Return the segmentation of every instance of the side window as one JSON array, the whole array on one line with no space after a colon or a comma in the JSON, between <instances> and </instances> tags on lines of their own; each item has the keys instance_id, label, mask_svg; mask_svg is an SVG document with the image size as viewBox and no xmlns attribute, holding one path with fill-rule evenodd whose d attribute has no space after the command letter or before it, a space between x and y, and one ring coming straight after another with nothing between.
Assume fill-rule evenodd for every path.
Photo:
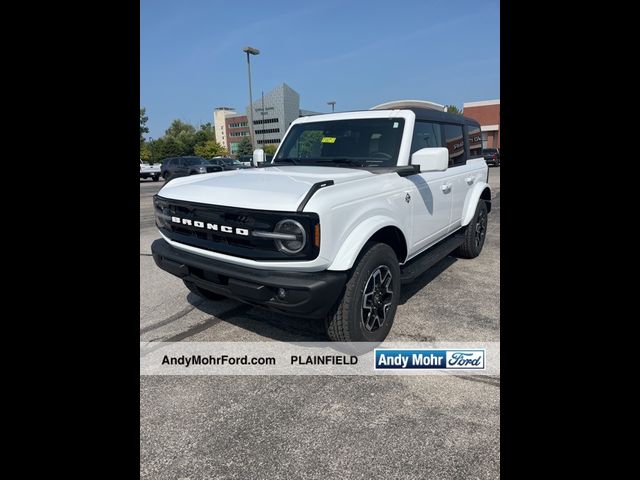
<instances>
[{"instance_id":1,"label":"side window","mask_svg":"<svg viewBox=\"0 0 640 480\"><path fill-rule=\"evenodd\" d=\"M449 151L449 167L450 167L466 164L466 159L462 125L444 124L444 131L446 147Z\"/></svg>"},{"instance_id":2,"label":"side window","mask_svg":"<svg viewBox=\"0 0 640 480\"><path fill-rule=\"evenodd\" d=\"M166 163L167 167L173 166L174 164L174 159L172 158L170 158L166 160Z\"/></svg>"},{"instance_id":3,"label":"side window","mask_svg":"<svg viewBox=\"0 0 640 480\"><path fill-rule=\"evenodd\" d=\"M468 125L467 127L469 148L470 152L470 158L478 157L482 156L482 136L480 127L475 125Z\"/></svg>"},{"instance_id":4,"label":"side window","mask_svg":"<svg viewBox=\"0 0 640 480\"><path fill-rule=\"evenodd\" d=\"M414 128L411 150L411 154L423 148L436 147L443 147L440 124L420 121L416 121Z\"/></svg>"}]
</instances>

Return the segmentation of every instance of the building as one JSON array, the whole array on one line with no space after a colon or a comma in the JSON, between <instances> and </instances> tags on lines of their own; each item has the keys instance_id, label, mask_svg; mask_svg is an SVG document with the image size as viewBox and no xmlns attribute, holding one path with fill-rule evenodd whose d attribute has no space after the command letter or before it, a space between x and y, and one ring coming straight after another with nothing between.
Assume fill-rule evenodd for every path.
<instances>
[{"instance_id":1,"label":"building","mask_svg":"<svg viewBox=\"0 0 640 480\"><path fill-rule=\"evenodd\" d=\"M225 143L226 143L225 147L229 153L235 155L238 151L238 147L244 136L245 137L249 137L249 125L247 115L243 114L229 114L224 117L224 124L226 132Z\"/></svg>"},{"instance_id":2,"label":"building","mask_svg":"<svg viewBox=\"0 0 640 480\"><path fill-rule=\"evenodd\" d=\"M283 83L274 89L260 96L253 104L253 131L258 148L271 144L278 145L292 122L299 117L314 115L320 113L300 108L300 95L287 84ZM216 137L221 144L232 154L237 154L238 146L243 137L251 136L248 122L249 110L248 106L245 114L237 114L231 107L219 107L215 109L214 118Z\"/></svg>"},{"instance_id":3,"label":"building","mask_svg":"<svg viewBox=\"0 0 640 480\"><path fill-rule=\"evenodd\" d=\"M283 83L277 87L256 100L253 104L253 131L256 141L258 147L268 144L279 144L290 124L300 116L300 97L298 93L286 84ZM247 115L249 112L247 108Z\"/></svg>"},{"instance_id":4,"label":"building","mask_svg":"<svg viewBox=\"0 0 640 480\"><path fill-rule=\"evenodd\" d=\"M225 129L226 125L225 122L225 118L230 115L236 114L235 110L230 107L217 107L214 111L214 125L216 141L222 145L226 149L230 148L228 146L226 133Z\"/></svg>"},{"instance_id":5,"label":"building","mask_svg":"<svg viewBox=\"0 0 640 480\"><path fill-rule=\"evenodd\" d=\"M492 100L463 103L463 115L479 122L481 126L483 148L500 148L500 99Z\"/></svg>"}]
</instances>

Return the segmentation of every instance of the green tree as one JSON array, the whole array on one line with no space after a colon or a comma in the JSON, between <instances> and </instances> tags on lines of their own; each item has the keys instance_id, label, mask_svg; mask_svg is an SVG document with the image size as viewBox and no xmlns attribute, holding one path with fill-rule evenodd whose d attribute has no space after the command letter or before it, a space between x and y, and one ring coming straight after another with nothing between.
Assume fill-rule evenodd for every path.
<instances>
[{"instance_id":1,"label":"green tree","mask_svg":"<svg viewBox=\"0 0 640 480\"><path fill-rule=\"evenodd\" d=\"M203 157L208 159L216 156L220 156L227 155L227 151L218 143L213 140L210 140L204 143L199 144L194 147L194 151L196 155Z\"/></svg>"},{"instance_id":2,"label":"green tree","mask_svg":"<svg viewBox=\"0 0 640 480\"><path fill-rule=\"evenodd\" d=\"M174 119L169 128L165 132L165 136L170 137L176 139L180 136L186 136L195 134L196 130L194 126L178 119Z\"/></svg>"},{"instance_id":3,"label":"green tree","mask_svg":"<svg viewBox=\"0 0 640 480\"><path fill-rule=\"evenodd\" d=\"M195 141L195 145L203 144L209 141L216 141L215 132L210 122L205 124L201 125L199 130L194 134Z\"/></svg>"},{"instance_id":4,"label":"green tree","mask_svg":"<svg viewBox=\"0 0 640 480\"><path fill-rule=\"evenodd\" d=\"M146 142L144 143L143 143L140 149L140 159L144 162L149 162L152 160L151 155L151 150L149 145L150 144Z\"/></svg>"},{"instance_id":5,"label":"green tree","mask_svg":"<svg viewBox=\"0 0 640 480\"><path fill-rule=\"evenodd\" d=\"M266 154L271 155L275 154L275 152L277 148L277 146L273 144L266 144L268 145L264 145L263 149L265 153Z\"/></svg>"},{"instance_id":6,"label":"green tree","mask_svg":"<svg viewBox=\"0 0 640 480\"><path fill-rule=\"evenodd\" d=\"M158 152L161 159L167 158L168 157L181 156L185 155L182 145L177 141L173 138L169 137L170 138L165 138L160 142L158 142L159 152Z\"/></svg>"},{"instance_id":7,"label":"green tree","mask_svg":"<svg viewBox=\"0 0 640 480\"><path fill-rule=\"evenodd\" d=\"M140 108L140 139L141 145L144 141L144 137L143 136L144 134L149 132L148 126L147 128L146 126L146 122L148 121L148 117L146 115L146 109L144 108Z\"/></svg>"},{"instance_id":8,"label":"green tree","mask_svg":"<svg viewBox=\"0 0 640 480\"><path fill-rule=\"evenodd\" d=\"M457 114L462 114L462 111L457 108L457 106L453 105L446 105L447 111L447 112Z\"/></svg>"},{"instance_id":9,"label":"green tree","mask_svg":"<svg viewBox=\"0 0 640 480\"><path fill-rule=\"evenodd\" d=\"M164 139L160 138L147 143L150 153L150 163L157 163L162 161L166 157L163 157Z\"/></svg>"},{"instance_id":10,"label":"green tree","mask_svg":"<svg viewBox=\"0 0 640 480\"><path fill-rule=\"evenodd\" d=\"M248 136L244 136L238 146L238 150L237 152L239 156L246 155L251 155L253 152L253 148L250 140Z\"/></svg>"}]
</instances>

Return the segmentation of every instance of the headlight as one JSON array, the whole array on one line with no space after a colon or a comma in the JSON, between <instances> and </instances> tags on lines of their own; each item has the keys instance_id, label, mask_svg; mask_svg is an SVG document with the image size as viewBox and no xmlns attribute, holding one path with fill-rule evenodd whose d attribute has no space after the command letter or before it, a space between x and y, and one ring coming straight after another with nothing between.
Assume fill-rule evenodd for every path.
<instances>
[{"instance_id":1,"label":"headlight","mask_svg":"<svg viewBox=\"0 0 640 480\"><path fill-rule=\"evenodd\" d=\"M206 173L206 167L199 167L199 172Z\"/></svg>"},{"instance_id":2,"label":"headlight","mask_svg":"<svg viewBox=\"0 0 640 480\"><path fill-rule=\"evenodd\" d=\"M275 228L275 232L284 236L289 236L289 239L277 238L275 241L277 248L281 251L290 254L296 254L303 250L306 244L306 232L302 225L297 221L289 219L285 219L277 223Z\"/></svg>"}]
</instances>

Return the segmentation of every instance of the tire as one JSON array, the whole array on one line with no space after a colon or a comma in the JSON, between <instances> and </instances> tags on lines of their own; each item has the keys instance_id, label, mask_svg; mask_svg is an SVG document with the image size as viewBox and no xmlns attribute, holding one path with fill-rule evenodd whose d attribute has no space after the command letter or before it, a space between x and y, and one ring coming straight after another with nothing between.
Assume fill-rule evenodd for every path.
<instances>
[{"instance_id":1,"label":"tire","mask_svg":"<svg viewBox=\"0 0 640 480\"><path fill-rule=\"evenodd\" d=\"M158 182L159 180L159 174L155 175L154 176L153 174L152 179L154 182Z\"/></svg>"},{"instance_id":2,"label":"tire","mask_svg":"<svg viewBox=\"0 0 640 480\"><path fill-rule=\"evenodd\" d=\"M183 281L186 287L193 293L199 296L208 300L222 300L226 298L222 295L202 289L192 282L183 279Z\"/></svg>"},{"instance_id":3,"label":"tire","mask_svg":"<svg viewBox=\"0 0 640 480\"><path fill-rule=\"evenodd\" d=\"M165 171L165 172L162 176L165 181L169 181L170 177L170 173L167 171Z\"/></svg>"},{"instance_id":4,"label":"tire","mask_svg":"<svg viewBox=\"0 0 640 480\"><path fill-rule=\"evenodd\" d=\"M488 220L486 204L484 200L480 200L477 205L475 214L469 225L465 227L463 243L457 248L454 254L459 257L469 259L477 257L481 253L486 237L486 233Z\"/></svg>"},{"instance_id":5,"label":"tire","mask_svg":"<svg viewBox=\"0 0 640 480\"><path fill-rule=\"evenodd\" d=\"M393 249L387 244L369 242L364 248L354 266L342 296L332 312L328 315L325 326L327 335L332 341L343 342L382 342L387 336L393 324L400 294L400 270L397 257ZM391 275L391 279L387 281L387 275ZM372 305L367 308L366 303ZM376 290L379 285L380 289Z\"/></svg>"}]
</instances>

